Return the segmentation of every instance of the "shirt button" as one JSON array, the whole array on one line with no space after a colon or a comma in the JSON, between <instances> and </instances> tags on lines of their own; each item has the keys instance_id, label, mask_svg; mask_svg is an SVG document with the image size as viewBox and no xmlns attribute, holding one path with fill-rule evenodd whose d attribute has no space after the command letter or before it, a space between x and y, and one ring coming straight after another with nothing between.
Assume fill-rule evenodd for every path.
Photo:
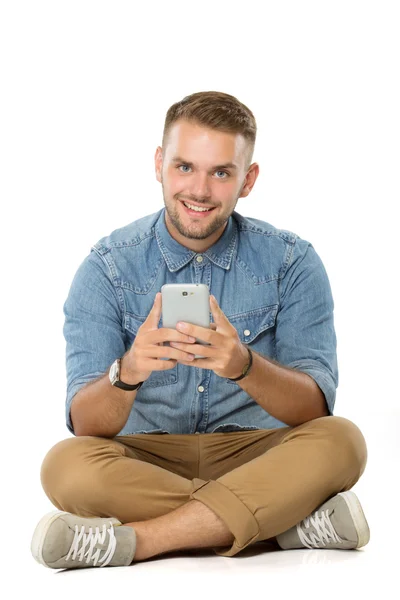
<instances>
[{"instance_id":1,"label":"shirt button","mask_svg":"<svg viewBox=\"0 0 400 600\"><path fill-rule=\"evenodd\" d=\"M198 385L198 391L200 392L204 392L204 387L200 385L199 387Z\"/></svg>"},{"instance_id":2,"label":"shirt button","mask_svg":"<svg viewBox=\"0 0 400 600\"><path fill-rule=\"evenodd\" d=\"M245 336L249 336L251 332L249 331L251 330L246 329L245 331L244 329L244 334Z\"/></svg>"},{"instance_id":3,"label":"shirt button","mask_svg":"<svg viewBox=\"0 0 400 600\"><path fill-rule=\"evenodd\" d=\"M198 255L196 258L197 262L201 263L203 261L203 257L202 255Z\"/></svg>"}]
</instances>

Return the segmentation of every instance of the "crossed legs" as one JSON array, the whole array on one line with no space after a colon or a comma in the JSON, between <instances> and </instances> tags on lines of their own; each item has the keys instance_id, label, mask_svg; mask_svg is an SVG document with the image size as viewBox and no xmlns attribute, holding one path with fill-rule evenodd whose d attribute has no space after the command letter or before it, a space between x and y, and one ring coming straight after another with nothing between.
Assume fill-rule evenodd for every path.
<instances>
[{"instance_id":1,"label":"crossed legs","mask_svg":"<svg viewBox=\"0 0 400 600\"><path fill-rule=\"evenodd\" d=\"M135 438L131 448L115 440L92 437L70 438L59 443L50 450L43 463L41 473L42 484L47 495L57 508L82 516L116 516L123 524L134 527L137 537L136 561L175 550L210 547L216 548L217 555L232 556L253 542L270 539L294 526L332 495L351 488L364 471L367 456L365 441L357 426L342 417L323 417L297 427L279 432L275 430L272 446L268 432L259 432L243 443L240 438L213 438L209 456L216 455L215 468L202 475L204 479L193 479L190 470L198 464L197 447L188 436L154 436L150 445L145 436ZM181 475L161 467L166 447L172 464L182 470ZM225 473L225 460L231 461L231 468Z\"/></svg>"}]
</instances>

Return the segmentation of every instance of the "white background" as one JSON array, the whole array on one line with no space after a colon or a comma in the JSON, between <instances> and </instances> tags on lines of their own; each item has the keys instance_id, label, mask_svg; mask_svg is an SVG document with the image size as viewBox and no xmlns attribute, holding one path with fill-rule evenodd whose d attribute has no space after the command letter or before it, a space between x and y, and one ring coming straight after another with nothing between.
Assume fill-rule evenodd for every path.
<instances>
[{"instance_id":1,"label":"white background","mask_svg":"<svg viewBox=\"0 0 400 600\"><path fill-rule=\"evenodd\" d=\"M2 238L1 352L2 362L2 447L4 516L9 525L24 522L24 544L20 543L21 567L39 574L29 555L30 535L43 512L54 509L40 486L39 469L46 452L58 441L71 436L64 423L65 379L65 350L62 307L77 268L98 238L164 206L160 185L155 179L154 152L160 142L166 112L171 104L196 91L218 90L234 95L253 111L259 128L253 160L260 164L260 175L249 197L238 200L237 212L294 232L312 243L328 271L335 304L335 324L338 341L339 381L335 412L356 422L366 437L370 455L366 472L355 488L375 527L373 537L387 543L386 532L379 520L399 456L399 406L398 361L399 357L398 224L400 144L399 33L399 3L386 1L221 2L171 2L147 4L117 1L3 1L0 10L0 179Z\"/></svg>"}]
</instances>

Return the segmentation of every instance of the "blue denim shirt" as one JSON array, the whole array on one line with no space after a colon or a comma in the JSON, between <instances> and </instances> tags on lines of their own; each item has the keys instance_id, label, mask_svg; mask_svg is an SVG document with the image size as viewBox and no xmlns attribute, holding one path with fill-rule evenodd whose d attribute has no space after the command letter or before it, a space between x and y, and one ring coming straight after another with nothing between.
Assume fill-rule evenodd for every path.
<instances>
[{"instance_id":1,"label":"blue denim shirt","mask_svg":"<svg viewBox=\"0 0 400 600\"><path fill-rule=\"evenodd\" d=\"M329 280L322 262L311 244L290 231L278 229L262 220L245 217L233 212L221 237L206 252L198 253L183 246L171 237L165 223L165 208L114 231L96 243L77 270L64 306L67 380L66 414L67 428L74 434L69 409L74 396L83 385L107 372L115 359L122 356L132 345L138 330L150 311L156 294L165 283L203 283L207 285L244 344L281 364L306 373L313 378L324 393L329 411L332 416L338 382L338 373L333 312L334 306ZM187 434L278 428L288 425L270 415L235 382L216 375L213 371L177 363L172 369L153 372L138 391L126 424L118 434L155 433Z\"/></svg>"}]
</instances>

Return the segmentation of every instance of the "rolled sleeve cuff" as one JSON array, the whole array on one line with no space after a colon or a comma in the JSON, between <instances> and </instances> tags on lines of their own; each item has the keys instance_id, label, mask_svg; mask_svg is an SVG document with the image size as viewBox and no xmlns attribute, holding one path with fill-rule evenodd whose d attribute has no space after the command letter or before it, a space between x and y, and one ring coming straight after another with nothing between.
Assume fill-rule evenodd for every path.
<instances>
[{"instance_id":1,"label":"rolled sleeve cuff","mask_svg":"<svg viewBox=\"0 0 400 600\"><path fill-rule=\"evenodd\" d=\"M69 431L74 435L75 435L71 418L70 412L72 401L77 392L88 383L106 374L103 372L97 372L75 380L68 388L65 408L66 412L66 424Z\"/></svg>"},{"instance_id":2,"label":"rolled sleeve cuff","mask_svg":"<svg viewBox=\"0 0 400 600\"><path fill-rule=\"evenodd\" d=\"M336 398L336 385L331 375L317 361L311 360L305 361L296 361L286 365L287 367L304 372L313 378L324 394L329 412L329 416L333 416L333 412Z\"/></svg>"}]
</instances>

